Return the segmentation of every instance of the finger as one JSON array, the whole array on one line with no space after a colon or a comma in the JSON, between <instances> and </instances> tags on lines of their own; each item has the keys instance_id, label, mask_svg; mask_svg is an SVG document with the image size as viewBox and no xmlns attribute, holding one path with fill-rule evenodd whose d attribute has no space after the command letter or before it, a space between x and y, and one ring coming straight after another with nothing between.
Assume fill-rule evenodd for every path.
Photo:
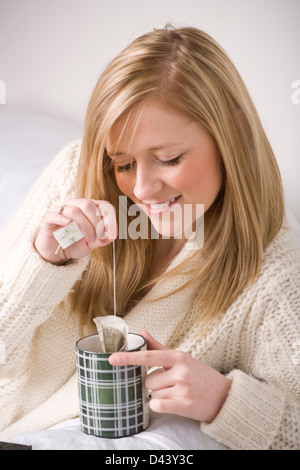
<instances>
[{"instance_id":1,"label":"finger","mask_svg":"<svg viewBox=\"0 0 300 470\"><path fill-rule=\"evenodd\" d=\"M74 207L78 207L82 212L90 221L95 227L96 225L102 217L98 210L98 208L97 204L95 204L94 200L85 198L78 199L74 198L67 198L63 203L63 212L65 212L66 207L69 206Z\"/></svg>"},{"instance_id":2,"label":"finger","mask_svg":"<svg viewBox=\"0 0 300 470\"><path fill-rule=\"evenodd\" d=\"M43 220L43 228L44 230L48 230L52 232L55 228L69 224L71 221L71 219L61 214L54 212L48 212L45 216Z\"/></svg>"},{"instance_id":3,"label":"finger","mask_svg":"<svg viewBox=\"0 0 300 470\"><path fill-rule=\"evenodd\" d=\"M101 201L93 199L68 199L63 203L67 206L75 206L79 207L84 214L90 221L95 229L95 233L100 240L116 240L118 233L118 229L117 220L115 214L115 209L112 204L106 201Z\"/></svg>"},{"instance_id":4,"label":"finger","mask_svg":"<svg viewBox=\"0 0 300 470\"><path fill-rule=\"evenodd\" d=\"M64 213L67 206L78 207L91 223L94 229L94 233L99 239L103 241L110 240L114 240L117 236L118 232L117 225L117 221L115 215L115 210L113 206L109 203L105 201L90 199L68 199L64 201Z\"/></svg>"},{"instance_id":5,"label":"finger","mask_svg":"<svg viewBox=\"0 0 300 470\"><path fill-rule=\"evenodd\" d=\"M160 343L152 337L148 331L144 329L139 333L143 336L144 336L147 342L147 349L150 350L167 350L168 348Z\"/></svg>"},{"instance_id":6,"label":"finger","mask_svg":"<svg viewBox=\"0 0 300 470\"><path fill-rule=\"evenodd\" d=\"M117 225L116 223L112 229L112 225L107 223L105 219L102 218L97 224L96 227L96 233L98 238L103 241L108 240L112 241L116 239L117 237L118 230L117 229Z\"/></svg>"},{"instance_id":7,"label":"finger","mask_svg":"<svg viewBox=\"0 0 300 470\"><path fill-rule=\"evenodd\" d=\"M167 387L158 390L154 390L150 389L151 391L151 398L154 399L174 399L172 398L173 392L172 394L174 387Z\"/></svg>"},{"instance_id":8,"label":"finger","mask_svg":"<svg viewBox=\"0 0 300 470\"><path fill-rule=\"evenodd\" d=\"M82 211L80 207L76 206L66 205L64 207L64 215L75 221L83 235L88 242L94 242L96 239L96 233L95 228L93 224L86 214Z\"/></svg>"},{"instance_id":9,"label":"finger","mask_svg":"<svg viewBox=\"0 0 300 470\"><path fill-rule=\"evenodd\" d=\"M151 389L153 391L170 387L174 386L176 383L176 379L171 369L166 370L158 369L148 374L145 380L145 384L147 388Z\"/></svg>"},{"instance_id":10,"label":"finger","mask_svg":"<svg viewBox=\"0 0 300 470\"><path fill-rule=\"evenodd\" d=\"M115 366L134 365L157 366L161 366L166 369L171 368L174 364L175 358L174 351L168 350L146 350L144 351L115 353L110 356L109 359L110 364Z\"/></svg>"},{"instance_id":11,"label":"finger","mask_svg":"<svg viewBox=\"0 0 300 470\"><path fill-rule=\"evenodd\" d=\"M162 398L164 399L158 398L152 398L149 403L150 408L155 412L162 413L167 413L181 415L185 416L184 404L182 399Z\"/></svg>"}]
</instances>

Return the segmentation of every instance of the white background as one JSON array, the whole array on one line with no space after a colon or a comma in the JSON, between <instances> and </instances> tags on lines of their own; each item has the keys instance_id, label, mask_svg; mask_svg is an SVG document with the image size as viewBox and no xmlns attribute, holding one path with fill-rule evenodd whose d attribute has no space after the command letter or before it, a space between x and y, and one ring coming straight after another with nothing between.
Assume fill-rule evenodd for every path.
<instances>
[{"instance_id":1,"label":"white background","mask_svg":"<svg viewBox=\"0 0 300 470\"><path fill-rule=\"evenodd\" d=\"M0 180L11 159L6 148L12 149L11 140L8 147L7 128L14 129L14 109L23 109L39 119L39 125L49 130L55 121L60 123L57 129L53 126L53 134L57 135L61 132L59 143L65 144L64 139L81 137L85 112L91 92L102 70L112 58L136 37L156 27L163 27L168 21L177 26L194 26L204 30L216 39L228 53L241 74L255 103L281 169L285 190L288 209L300 222L300 155L300 104L292 104L292 83L300 78L300 0L76 0L0 0L0 79L6 83L6 104L0 104L0 125L6 132L2 140L7 146L1 154L1 128L0 133ZM11 131L10 138L18 141L18 153L25 135L37 140L41 129L26 131L19 137ZM48 133L41 143L50 149L53 136ZM4 201L0 191L0 211L8 201ZM39 165L34 158L30 164L35 165L36 172L40 171ZM10 179L18 162L10 167ZM3 190L7 191L11 180L7 179ZM26 121L24 114L21 124Z\"/></svg>"}]
</instances>

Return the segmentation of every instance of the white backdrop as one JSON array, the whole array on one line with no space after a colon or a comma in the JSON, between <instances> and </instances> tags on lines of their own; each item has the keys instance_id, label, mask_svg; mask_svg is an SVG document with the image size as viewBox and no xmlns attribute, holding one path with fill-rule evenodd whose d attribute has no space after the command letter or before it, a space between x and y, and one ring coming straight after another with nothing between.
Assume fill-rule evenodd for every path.
<instances>
[{"instance_id":1,"label":"white backdrop","mask_svg":"<svg viewBox=\"0 0 300 470\"><path fill-rule=\"evenodd\" d=\"M0 210L6 220L12 209L7 209L12 192L14 173L21 188L16 203L51 156L70 139L80 137L86 108L90 95L99 75L108 62L135 37L155 27L161 27L170 22L177 26L189 25L198 27L211 35L224 47L243 77L255 103L278 160L283 178L288 208L291 218L296 217L300 222L300 154L300 91L298 104L292 102L292 83L300 79L300 0L294 0L65 0L0 0L0 79L6 84L6 104L0 104ZM30 151L24 152L25 144ZM38 161L42 152L44 157Z\"/></svg>"}]
</instances>

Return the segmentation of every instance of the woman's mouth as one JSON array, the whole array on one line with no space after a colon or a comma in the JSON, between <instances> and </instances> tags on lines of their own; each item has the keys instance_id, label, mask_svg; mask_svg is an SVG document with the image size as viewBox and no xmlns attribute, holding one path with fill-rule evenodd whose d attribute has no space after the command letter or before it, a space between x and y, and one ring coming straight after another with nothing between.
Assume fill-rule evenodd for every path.
<instances>
[{"instance_id":1,"label":"woman's mouth","mask_svg":"<svg viewBox=\"0 0 300 470\"><path fill-rule=\"evenodd\" d=\"M164 214L178 201L181 196L179 195L163 202L149 204L145 204L147 208L149 214L154 215L160 215Z\"/></svg>"}]
</instances>

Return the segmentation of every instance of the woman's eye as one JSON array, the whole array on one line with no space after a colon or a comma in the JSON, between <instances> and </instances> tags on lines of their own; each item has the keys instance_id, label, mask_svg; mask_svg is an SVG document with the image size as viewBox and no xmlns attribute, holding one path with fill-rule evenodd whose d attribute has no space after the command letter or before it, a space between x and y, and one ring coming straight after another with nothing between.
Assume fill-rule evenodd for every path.
<instances>
[{"instance_id":1,"label":"woman's eye","mask_svg":"<svg viewBox=\"0 0 300 470\"><path fill-rule=\"evenodd\" d=\"M117 172L121 173L122 172L126 171L130 171L132 168L134 164L134 162L130 162L130 163L123 165L118 165L117 168Z\"/></svg>"},{"instance_id":2,"label":"woman's eye","mask_svg":"<svg viewBox=\"0 0 300 470\"><path fill-rule=\"evenodd\" d=\"M175 166L179 164L183 155L183 154L180 155L170 160L159 160L160 167L161 166L165 167L168 166ZM116 169L118 173L125 172L129 172L134 167L135 163L135 161L133 161L126 164L117 166Z\"/></svg>"},{"instance_id":3,"label":"woman's eye","mask_svg":"<svg viewBox=\"0 0 300 470\"><path fill-rule=\"evenodd\" d=\"M182 154L170 160L162 161L160 161L161 166L175 166L179 164L182 157Z\"/></svg>"}]
</instances>

